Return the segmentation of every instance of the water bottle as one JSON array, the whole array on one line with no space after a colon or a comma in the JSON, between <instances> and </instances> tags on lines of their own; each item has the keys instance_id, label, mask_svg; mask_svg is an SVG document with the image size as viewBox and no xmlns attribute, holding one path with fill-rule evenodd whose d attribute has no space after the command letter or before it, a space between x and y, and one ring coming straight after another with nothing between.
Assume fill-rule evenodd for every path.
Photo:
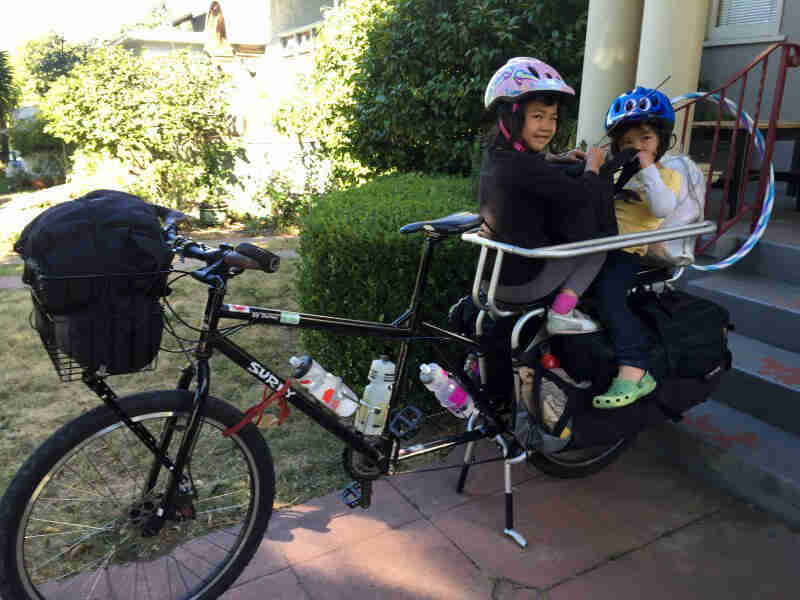
<instances>
[{"instance_id":1,"label":"water bottle","mask_svg":"<svg viewBox=\"0 0 800 600\"><path fill-rule=\"evenodd\" d=\"M395 378L395 365L386 355L382 355L377 359L372 361L368 378L369 382L364 391L364 395L356 413L354 428L366 435L380 435L383 431L387 420L390 396Z\"/></svg>"},{"instance_id":2,"label":"water bottle","mask_svg":"<svg viewBox=\"0 0 800 600\"><path fill-rule=\"evenodd\" d=\"M302 385L307 388L310 393L325 406L341 417L347 417L352 415L358 406L357 398L350 388L339 378L328 372L309 356L297 357L291 356L290 363L294 369L293 377Z\"/></svg>"},{"instance_id":3,"label":"water bottle","mask_svg":"<svg viewBox=\"0 0 800 600\"><path fill-rule=\"evenodd\" d=\"M440 404L456 416L460 418L467 418L477 411L472 398L458 382L436 363L420 365L420 381L430 390L434 393Z\"/></svg>"}]
</instances>

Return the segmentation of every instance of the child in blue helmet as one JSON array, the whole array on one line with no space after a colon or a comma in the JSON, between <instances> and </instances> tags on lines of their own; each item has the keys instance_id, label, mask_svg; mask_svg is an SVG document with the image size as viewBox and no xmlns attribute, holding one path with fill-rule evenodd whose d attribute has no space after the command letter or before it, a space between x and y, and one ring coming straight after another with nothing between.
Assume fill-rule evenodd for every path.
<instances>
[{"instance_id":1,"label":"child in blue helmet","mask_svg":"<svg viewBox=\"0 0 800 600\"><path fill-rule=\"evenodd\" d=\"M662 165L660 161L669 147L675 120L674 110L668 98L659 91L643 87L638 87L615 98L607 112L605 124L613 152L635 149L640 168L615 196L615 212L620 235L657 229L663 220L674 212L682 194L686 195L686 184L679 173ZM648 370L649 343L644 325L630 309L625 296L643 265L643 258L647 253L647 246L636 246L608 253L606 261L593 286L599 316L607 327L615 349L619 370L609 389L592 400L595 407L612 409L629 405L654 390L658 385Z\"/></svg>"}]
</instances>

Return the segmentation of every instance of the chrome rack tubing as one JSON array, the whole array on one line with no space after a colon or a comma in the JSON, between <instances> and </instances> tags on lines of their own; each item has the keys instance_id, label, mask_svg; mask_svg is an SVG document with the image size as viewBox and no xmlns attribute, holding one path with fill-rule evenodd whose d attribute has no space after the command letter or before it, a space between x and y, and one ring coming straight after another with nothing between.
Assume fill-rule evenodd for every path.
<instances>
[{"instance_id":1,"label":"chrome rack tubing","mask_svg":"<svg viewBox=\"0 0 800 600\"><path fill-rule=\"evenodd\" d=\"M511 311L504 311L499 309L496 304L495 296L503 261L504 253L502 250L498 249L496 254L492 273L489 288L487 292L487 300L489 309L493 316L500 318L514 315L517 312Z\"/></svg>"},{"instance_id":2,"label":"chrome rack tubing","mask_svg":"<svg viewBox=\"0 0 800 600\"><path fill-rule=\"evenodd\" d=\"M474 278L472 290L472 299L476 307L478 307L482 310L488 310L488 306L484 305L481 301L480 296L480 287L487 257L489 248L486 246L482 246Z\"/></svg>"},{"instance_id":3,"label":"chrome rack tubing","mask_svg":"<svg viewBox=\"0 0 800 600\"><path fill-rule=\"evenodd\" d=\"M710 221L700 223L615 236L611 236L564 244L529 249L491 240L472 233L462 234L462 240L488 248L530 258L566 258L646 244L700 235L716 231L716 224Z\"/></svg>"}]
</instances>

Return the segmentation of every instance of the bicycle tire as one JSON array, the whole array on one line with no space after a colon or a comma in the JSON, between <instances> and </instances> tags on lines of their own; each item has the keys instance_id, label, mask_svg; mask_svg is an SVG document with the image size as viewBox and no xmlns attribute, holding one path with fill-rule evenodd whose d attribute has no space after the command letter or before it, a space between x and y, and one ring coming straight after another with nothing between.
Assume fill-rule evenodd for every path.
<instances>
[{"instance_id":1,"label":"bicycle tire","mask_svg":"<svg viewBox=\"0 0 800 600\"><path fill-rule=\"evenodd\" d=\"M579 449L567 449L551 454L533 453L528 457L528 461L541 471L551 476L564 479L581 478L597 473L617 460L622 453L628 448L636 435L622 437L613 444L595 446Z\"/></svg>"},{"instance_id":2,"label":"bicycle tire","mask_svg":"<svg viewBox=\"0 0 800 600\"><path fill-rule=\"evenodd\" d=\"M273 463L267 444L258 429L251 423L229 438L220 435L223 430L239 422L244 415L233 406L210 396L201 415L201 427L185 471L190 477L197 497L190 497L155 536L142 536L142 522L151 512L167 477L162 467L154 489L145 495L145 482L153 462L152 454L107 406L100 406L64 425L35 451L16 475L0 502L0 596L10 600L55 600L59 598L91 598L189 600L213 600L229 588L253 556L268 525L273 505L275 484ZM127 415L146 426L158 440L154 425L175 416L178 429L167 451L172 459L182 436L180 428L192 407L192 392L171 390L135 394L118 400Z\"/></svg>"}]
</instances>

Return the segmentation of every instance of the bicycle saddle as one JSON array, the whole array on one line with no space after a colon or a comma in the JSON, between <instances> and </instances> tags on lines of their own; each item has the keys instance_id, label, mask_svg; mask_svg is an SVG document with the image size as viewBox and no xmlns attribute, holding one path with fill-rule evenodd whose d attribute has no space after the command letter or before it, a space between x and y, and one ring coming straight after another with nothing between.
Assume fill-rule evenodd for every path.
<instances>
[{"instance_id":1,"label":"bicycle saddle","mask_svg":"<svg viewBox=\"0 0 800 600\"><path fill-rule=\"evenodd\" d=\"M405 225L399 229L402 234L408 234L415 233L421 230L428 232L432 232L441 235L450 235L461 234L477 228L483 223L483 217L479 214L463 212L458 212L435 220L415 222Z\"/></svg>"}]
</instances>

